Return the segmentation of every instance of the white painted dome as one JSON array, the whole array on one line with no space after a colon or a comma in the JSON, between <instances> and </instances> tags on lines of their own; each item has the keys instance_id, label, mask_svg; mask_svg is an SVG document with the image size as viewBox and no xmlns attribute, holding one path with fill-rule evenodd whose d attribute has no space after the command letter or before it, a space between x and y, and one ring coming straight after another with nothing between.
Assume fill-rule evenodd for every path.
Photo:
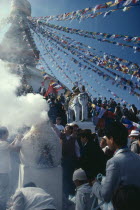
<instances>
[{"instance_id":1,"label":"white painted dome","mask_svg":"<svg viewBox=\"0 0 140 210\"><path fill-rule=\"evenodd\" d=\"M11 15L22 14L27 16L31 16L31 3L30 5L29 1L25 0L11 0Z\"/></svg>"}]
</instances>

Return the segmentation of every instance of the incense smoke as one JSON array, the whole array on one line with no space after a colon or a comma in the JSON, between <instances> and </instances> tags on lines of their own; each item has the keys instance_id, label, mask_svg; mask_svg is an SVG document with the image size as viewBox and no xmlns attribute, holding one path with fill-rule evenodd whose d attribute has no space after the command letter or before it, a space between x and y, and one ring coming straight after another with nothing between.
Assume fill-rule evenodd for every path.
<instances>
[{"instance_id":1,"label":"incense smoke","mask_svg":"<svg viewBox=\"0 0 140 210\"><path fill-rule=\"evenodd\" d=\"M12 131L21 127L26 126L31 126L35 124L38 124L42 122L46 119L47 119L47 108L48 108L45 100L38 94L35 95L31 93L26 95L27 96L17 96L16 93L17 87L18 89L21 83L20 80L21 79L18 75L11 73L4 62L0 62L0 125L8 127L8 129L12 130Z\"/></svg>"}]
</instances>

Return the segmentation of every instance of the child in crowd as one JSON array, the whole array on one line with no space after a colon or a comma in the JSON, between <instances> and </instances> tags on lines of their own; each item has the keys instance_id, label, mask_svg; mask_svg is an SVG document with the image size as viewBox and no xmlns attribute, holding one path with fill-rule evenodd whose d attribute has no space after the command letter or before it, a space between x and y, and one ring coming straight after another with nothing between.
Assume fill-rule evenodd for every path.
<instances>
[{"instance_id":1,"label":"child in crowd","mask_svg":"<svg viewBox=\"0 0 140 210\"><path fill-rule=\"evenodd\" d=\"M80 168L80 169L75 170L73 176L73 182L75 183L76 187L76 194L75 201L76 205L75 210L87 210L91 209L94 198L94 197L91 196L91 189L92 189L88 182L87 177L85 171Z\"/></svg>"}]
</instances>

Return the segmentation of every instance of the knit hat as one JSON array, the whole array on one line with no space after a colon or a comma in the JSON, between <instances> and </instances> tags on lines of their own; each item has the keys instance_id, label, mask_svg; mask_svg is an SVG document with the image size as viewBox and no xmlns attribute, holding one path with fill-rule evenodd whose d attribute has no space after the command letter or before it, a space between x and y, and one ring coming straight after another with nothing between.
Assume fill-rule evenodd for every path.
<instances>
[{"instance_id":1,"label":"knit hat","mask_svg":"<svg viewBox=\"0 0 140 210\"><path fill-rule=\"evenodd\" d=\"M87 180L87 177L85 171L80 168L80 169L75 170L73 174L73 181L78 180L82 181Z\"/></svg>"},{"instance_id":2,"label":"knit hat","mask_svg":"<svg viewBox=\"0 0 140 210\"><path fill-rule=\"evenodd\" d=\"M129 136L129 137L138 136L140 135L140 132L135 130L132 130Z\"/></svg>"}]
</instances>

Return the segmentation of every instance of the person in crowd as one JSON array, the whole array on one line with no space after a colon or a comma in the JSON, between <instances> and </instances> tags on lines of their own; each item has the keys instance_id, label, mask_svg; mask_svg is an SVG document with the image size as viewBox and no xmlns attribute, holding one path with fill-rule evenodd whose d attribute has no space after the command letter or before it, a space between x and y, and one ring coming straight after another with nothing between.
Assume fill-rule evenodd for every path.
<instances>
[{"instance_id":1,"label":"person in crowd","mask_svg":"<svg viewBox=\"0 0 140 210\"><path fill-rule=\"evenodd\" d=\"M131 143L131 151L140 155L140 132L138 131L133 132L135 131L132 132L134 133L130 132L132 133L128 136L130 137L132 142ZM136 136L133 136L134 135Z\"/></svg>"},{"instance_id":2,"label":"person in crowd","mask_svg":"<svg viewBox=\"0 0 140 210\"><path fill-rule=\"evenodd\" d=\"M136 186L132 185L126 185L124 186L120 186L116 191L113 196L112 201L113 205L115 210L139 210L139 204L140 192L140 188Z\"/></svg>"},{"instance_id":3,"label":"person in crowd","mask_svg":"<svg viewBox=\"0 0 140 210\"><path fill-rule=\"evenodd\" d=\"M106 106L103 104L102 103L100 111L98 115L98 119L99 119L97 124L96 127L97 128L99 129L103 129L105 126L105 122L104 115L106 112Z\"/></svg>"},{"instance_id":4,"label":"person in crowd","mask_svg":"<svg viewBox=\"0 0 140 210\"><path fill-rule=\"evenodd\" d=\"M109 160L108 161L106 167L106 176L104 182L101 184L95 180L93 181L93 185L92 190L93 194L99 199L106 202L110 202L112 198L112 196L116 189L121 185L126 185L133 184L137 186L140 186L139 178L140 176L140 157L134 153L130 151L127 147L127 144L128 132L125 126L119 122L115 121L110 125L109 125L105 132L106 140L108 145L111 150L115 151L114 156Z\"/></svg>"},{"instance_id":5,"label":"person in crowd","mask_svg":"<svg viewBox=\"0 0 140 210\"><path fill-rule=\"evenodd\" d=\"M56 102L57 113L57 117L61 117L63 114L63 106L60 100L60 98L55 100Z\"/></svg>"},{"instance_id":6,"label":"person in crowd","mask_svg":"<svg viewBox=\"0 0 140 210\"><path fill-rule=\"evenodd\" d=\"M93 98L93 102L91 102L95 105L97 105L98 101L97 103L97 98Z\"/></svg>"},{"instance_id":7,"label":"person in crowd","mask_svg":"<svg viewBox=\"0 0 140 210\"><path fill-rule=\"evenodd\" d=\"M107 145L106 141L105 136L103 136L100 141L100 146L102 149L103 150Z\"/></svg>"},{"instance_id":8,"label":"person in crowd","mask_svg":"<svg viewBox=\"0 0 140 210\"><path fill-rule=\"evenodd\" d=\"M98 113L97 106L93 104L92 105L92 120L94 125L96 126L99 120L98 116L99 112Z\"/></svg>"},{"instance_id":9,"label":"person in crowd","mask_svg":"<svg viewBox=\"0 0 140 210\"><path fill-rule=\"evenodd\" d=\"M129 117L129 113L128 108L127 110L125 103L122 108L122 115L127 117L128 119Z\"/></svg>"},{"instance_id":10,"label":"person in crowd","mask_svg":"<svg viewBox=\"0 0 140 210\"><path fill-rule=\"evenodd\" d=\"M112 123L113 119L114 121L115 115L110 109L107 109L103 116L103 117L105 121L105 127Z\"/></svg>"},{"instance_id":11,"label":"person in crowd","mask_svg":"<svg viewBox=\"0 0 140 210\"><path fill-rule=\"evenodd\" d=\"M94 196L91 197L91 195L92 187L89 185L87 177L85 171L80 168L80 169L75 170L73 174L73 181L76 187L76 192L75 201L76 207L75 205L75 210L89 210L91 209L94 198Z\"/></svg>"},{"instance_id":12,"label":"person in crowd","mask_svg":"<svg viewBox=\"0 0 140 210\"><path fill-rule=\"evenodd\" d=\"M120 106L116 106L114 114L115 114L115 119L119 121L121 120L122 116L122 114Z\"/></svg>"},{"instance_id":13,"label":"person in crowd","mask_svg":"<svg viewBox=\"0 0 140 210\"><path fill-rule=\"evenodd\" d=\"M64 97L63 93L61 93L60 98L61 103L64 105L65 101L65 97Z\"/></svg>"},{"instance_id":14,"label":"person in crowd","mask_svg":"<svg viewBox=\"0 0 140 210\"><path fill-rule=\"evenodd\" d=\"M100 146L105 154L107 159L109 160L109 159L113 157L114 151L110 150L110 149L107 144L106 139L106 138L104 135L101 139L100 144Z\"/></svg>"},{"instance_id":15,"label":"person in crowd","mask_svg":"<svg viewBox=\"0 0 140 210\"><path fill-rule=\"evenodd\" d=\"M100 106L101 106L102 102L101 98L99 96L98 102L97 100L97 105Z\"/></svg>"},{"instance_id":16,"label":"person in crowd","mask_svg":"<svg viewBox=\"0 0 140 210\"><path fill-rule=\"evenodd\" d=\"M131 107L130 106L129 115L129 119L134 122L138 122L138 119L136 115L137 115L137 109L133 103Z\"/></svg>"},{"instance_id":17,"label":"person in crowd","mask_svg":"<svg viewBox=\"0 0 140 210\"><path fill-rule=\"evenodd\" d=\"M9 174L11 170L10 152L10 145L7 141L7 140L9 133L6 127L0 127L0 209L3 210L6 208L6 204L8 197L10 183L9 185Z\"/></svg>"},{"instance_id":18,"label":"person in crowd","mask_svg":"<svg viewBox=\"0 0 140 210\"><path fill-rule=\"evenodd\" d=\"M88 118L88 98L89 98L87 93L85 89L85 86L82 86L81 91L81 93L79 93L78 98L80 105L81 103L82 111L82 117L81 121L86 121Z\"/></svg>"},{"instance_id":19,"label":"person in crowd","mask_svg":"<svg viewBox=\"0 0 140 210\"><path fill-rule=\"evenodd\" d=\"M140 132L136 130L132 130L130 134L129 135L130 141L130 145L134 142L138 140L138 135L139 137Z\"/></svg>"},{"instance_id":20,"label":"person in crowd","mask_svg":"<svg viewBox=\"0 0 140 210\"><path fill-rule=\"evenodd\" d=\"M80 158L81 154L80 146L78 142L78 140L79 126L76 124L74 124L72 125L73 129L71 136L74 140L75 138L75 149L76 157L76 161L75 162L77 168L78 166L78 159Z\"/></svg>"},{"instance_id":21,"label":"person in crowd","mask_svg":"<svg viewBox=\"0 0 140 210\"><path fill-rule=\"evenodd\" d=\"M107 105L107 101L106 97L104 97L103 102L103 104Z\"/></svg>"},{"instance_id":22,"label":"person in crowd","mask_svg":"<svg viewBox=\"0 0 140 210\"><path fill-rule=\"evenodd\" d=\"M64 131L64 127L65 126L61 125L61 117L57 117L56 120L56 124L55 125L57 129L61 132L62 131Z\"/></svg>"},{"instance_id":23,"label":"person in crowd","mask_svg":"<svg viewBox=\"0 0 140 210\"><path fill-rule=\"evenodd\" d=\"M114 99L111 99L110 104L109 103L110 110L108 111L112 111L114 113L116 105L117 105Z\"/></svg>"},{"instance_id":24,"label":"person in crowd","mask_svg":"<svg viewBox=\"0 0 140 210\"><path fill-rule=\"evenodd\" d=\"M41 86L38 91L40 95L44 96L46 92L46 90L44 86Z\"/></svg>"},{"instance_id":25,"label":"person in crowd","mask_svg":"<svg viewBox=\"0 0 140 210\"><path fill-rule=\"evenodd\" d=\"M68 125L67 124L63 132L61 133L60 138L60 139L62 143L62 159L63 177L63 190L66 197L68 198L69 195L73 195L75 191L75 187L72 181L72 176L74 171L76 167L77 158L76 154L76 150L77 148L75 138L71 136L73 131L73 127Z\"/></svg>"},{"instance_id":26,"label":"person in crowd","mask_svg":"<svg viewBox=\"0 0 140 210\"><path fill-rule=\"evenodd\" d=\"M22 188L18 189L12 197L9 205L8 210L26 210L30 209L47 210L55 210L56 208L54 203L54 199L46 192L43 189L36 187L37 186L33 183L31 182L27 184Z\"/></svg>"},{"instance_id":27,"label":"person in crowd","mask_svg":"<svg viewBox=\"0 0 140 210\"><path fill-rule=\"evenodd\" d=\"M50 108L48 114L49 117L53 124L55 124L58 112L58 110L55 102L55 98L54 97L49 100L51 100L49 104Z\"/></svg>"},{"instance_id":28,"label":"person in crowd","mask_svg":"<svg viewBox=\"0 0 140 210\"><path fill-rule=\"evenodd\" d=\"M102 173L105 174L106 158L101 148L94 142L92 134L90 129L84 129L86 130L82 130L80 135L81 137L81 141L83 145L83 151L80 158L79 163L80 167L85 171L87 176L89 180L96 177L98 173Z\"/></svg>"},{"instance_id":29,"label":"person in crowd","mask_svg":"<svg viewBox=\"0 0 140 210\"><path fill-rule=\"evenodd\" d=\"M88 102L88 119L91 120L92 119L92 115L93 111L92 104L91 102Z\"/></svg>"}]
</instances>

